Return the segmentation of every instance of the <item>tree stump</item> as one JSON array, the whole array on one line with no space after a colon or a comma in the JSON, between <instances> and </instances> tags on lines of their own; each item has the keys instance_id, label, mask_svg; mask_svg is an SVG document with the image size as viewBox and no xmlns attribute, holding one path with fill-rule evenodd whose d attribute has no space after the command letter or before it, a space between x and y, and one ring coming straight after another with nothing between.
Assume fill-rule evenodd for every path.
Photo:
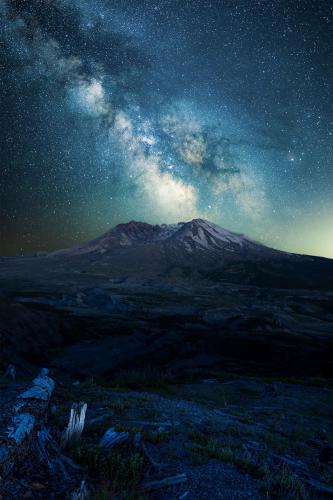
<instances>
[{"instance_id":1,"label":"tree stump","mask_svg":"<svg viewBox=\"0 0 333 500\"><path fill-rule=\"evenodd\" d=\"M84 428L85 420L85 416L87 408L87 404L82 402L78 403L74 403L71 408L69 421L68 425L64 431L61 442L64 448L79 441L81 437Z\"/></svg>"}]
</instances>

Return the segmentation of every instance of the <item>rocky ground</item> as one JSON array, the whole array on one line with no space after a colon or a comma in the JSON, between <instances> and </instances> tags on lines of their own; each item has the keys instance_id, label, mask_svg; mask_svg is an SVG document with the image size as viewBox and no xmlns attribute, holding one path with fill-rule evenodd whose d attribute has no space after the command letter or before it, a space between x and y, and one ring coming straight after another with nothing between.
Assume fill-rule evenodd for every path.
<instances>
[{"instance_id":1,"label":"rocky ground","mask_svg":"<svg viewBox=\"0 0 333 500\"><path fill-rule=\"evenodd\" d=\"M77 381L56 375L56 390L51 400L49 424L53 436L58 440L67 423L71 405L75 401L84 401L88 405L85 428L80 442L65 452L82 467L77 479L85 478L91 498L158 499L258 499L265 498L288 499L329 498L333 491L332 462L333 457L332 398L333 393L325 381L320 379L284 380L228 375L178 384L160 371L124 372L109 381L92 379ZM23 472L13 470L10 484L15 484L23 498L64 498L64 493L57 495L57 486L47 474L40 472L38 477L26 477ZM98 443L106 430L114 425L117 431L128 431L131 438L108 453L98 448ZM142 490L142 483L186 473L186 481L177 485L147 492ZM25 384L2 381L2 406L8 409L17 392ZM133 439L139 432L143 441L138 448L133 445ZM42 470L37 462L35 470ZM0 426L5 424L5 416Z\"/></svg>"},{"instance_id":2,"label":"rocky ground","mask_svg":"<svg viewBox=\"0 0 333 500\"><path fill-rule=\"evenodd\" d=\"M11 420L16 396L35 377L39 367L47 366L57 385L49 407L48 428L56 443L60 442L63 430L67 424L72 403L82 401L88 404L85 428L80 442L66 449L66 453L81 469L70 467L70 475L64 479L50 473L38 451L22 461L0 485L3 500L15 498L74 499L73 492L84 478L92 499L254 499L268 498L286 500L331 497L333 492L332 459L332 366L333 294L330 290L271 288L220 281L190 280L176 277L142 281L86 272L39 270L26 266L24 260L14 259L12 265L6 260L0 267L0 369L4 373L9 363L17 366L16 382L0 376L0 438L4 436ZM105 431L111 427L130 433L127 441L108 452L99 448L98 444ZM156 489L148 482L178 476L177 485ZM142 438L138 446L133 445L138 434Z\"/></svg>"},{"instance_id":3,"label":"rocky ground","mask_svg":"<svg viewBox=\"0 0 333 500\"><path fill-rule=\"evenodd\" d=\"M41 363L84 376L109 376L121 369L154 364L160 368L183 374L194 369L205 372L220 367L251 373L295 375L330 376L332 371L331 355L333 322L333 293L328 291L272 289L226 283L217 284L170 281L138 283L132 280L120 283L105 276L50 273L39 280L35 277L24 280L17 274L6 278L5 273L1 278L0 293L2 300L0 306L0 340L1 344L0 367L11 363Z\"/></svg>"}]
</instances>

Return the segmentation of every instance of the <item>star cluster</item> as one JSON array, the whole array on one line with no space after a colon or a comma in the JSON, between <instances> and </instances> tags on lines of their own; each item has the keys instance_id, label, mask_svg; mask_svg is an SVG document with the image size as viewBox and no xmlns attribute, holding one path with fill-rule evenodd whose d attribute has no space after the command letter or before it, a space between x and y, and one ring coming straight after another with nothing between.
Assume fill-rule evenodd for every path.
<instances>
[{"instance_id":1,"label":"star cluster","mask_svg":"<svg viewBox=\"0 0 333 500\"><path fill-rule=\"evenodd\" d=\"M119 1L107 0L0 0L1 50L0 106L2 122L0 134L1 165L0 180L0 254L19 254L68 246L95 237L117 223L134 219L154 223L168 223L202 217L281 249L333 257L333 43L333 5L327 0L252 0L199 0Z\"/></svg>"}]
</instances>

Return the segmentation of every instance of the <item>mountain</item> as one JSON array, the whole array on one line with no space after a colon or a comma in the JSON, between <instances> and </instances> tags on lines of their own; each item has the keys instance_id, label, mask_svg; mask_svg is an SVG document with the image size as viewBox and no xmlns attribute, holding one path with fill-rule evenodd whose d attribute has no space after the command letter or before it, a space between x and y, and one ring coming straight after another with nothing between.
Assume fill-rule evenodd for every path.
<instances>
[{"instance_id":1,"label":"mountain","mask_svg":"<svg viewBox=\"0 0 333 500\"><path fill-rule=\"evenodd\" d=\"M292 255L265 246L255 242L241 234L234 233L224 229L211 222L201 219L195 219L188 222L181 222L174 224L151 225L143 222L132 221L125 224L120 224L96 239L82 245L73 248L56 251L48 255L52 258L65 257L70 258L84 256L90 256L90 261L94 258L99 262L120 252L127 253L129 248L133 249L133 253L140 252L140 247L148 247L151 255L155 252L172 254L173 261L198 254L202 260L216 258L219 262L238 259L253 260L260 258L281 258Z\"/></svg>"},{"instance_id":2,"label":"mountain","mask_svg":"<svg viewBox=\"0 0 333 500\"><path fill-rule=\"evenodd\" d=\"M118 225L100 237L77 247L33 256L0 259L0 367L15 363L50 361L60 370L82 376L109 376L117 371L152 365L180 373L191 371L193 367L209 375L211 369L244 369L268 374L274 372L285 375L291 372L315 375L331 371L333 260L290 254L266 247L242 235L227 231L205 220L197 219L173 225L152 225L135 221Z\"/></svg>"},{"instance_id":3,"label":"mountain","mask_svg":"<svg viewBox=\"0 0 333 500\"><path fill-rule=\"evenodd\" d=\"M203 279L213 281L227 281L266 286L287 287L326 287L333 279L332 261L328 259L298 255L272 249L254 241L241 234L234 233L204 219L195 219L188 222L181 222L169 225L165 224L155 225L134 221L124 224L120 224L96 239L76 247L52 252L45 257L48 262L69 269L74 268L82 272L102 272L113 277L162 279L161 278L176 279L180 278Z\"/></svg>"}]
</instances>

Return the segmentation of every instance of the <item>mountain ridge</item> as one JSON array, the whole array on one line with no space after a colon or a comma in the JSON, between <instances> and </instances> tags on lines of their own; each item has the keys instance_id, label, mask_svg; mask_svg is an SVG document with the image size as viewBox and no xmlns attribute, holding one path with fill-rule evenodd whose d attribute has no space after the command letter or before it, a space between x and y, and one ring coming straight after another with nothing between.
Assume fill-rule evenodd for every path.
<instances>
[{"instance_id":1,"label":"mountain ridge","mask_svg":"<svg viewBox=\"0 0 333 500\"><path fill-rule=\"evenodd\" d=\"M243 235L226 230L213 223L203 219L194 219L187 222L181 222L174 224L151 224L133 220L127 223L119 224L95 239L74 247L28 257L20 257L3 260L7 273L27 272L34 275L70 273L93 276L100 275L110 279L140 283L183 283L190 280L192 284L207 283L234 283L272 288L323 289L328 290L333 287L333 260L318 257L294 254L268 247Z\"/></svg>"},{"instance_id":2,"label":"mountain ridge","mask_svg":"<svg viewBox=\"0 0 333 500\"><path fill-rule=\"evenodd\" d=\"M288 253L273 249L255 241L242 234L233 232L222 228L207 220L198 218L185 222L180 222L173 224L150 224L145 222L132 220L127 223L120 223L100 236L92 240L74 247L57 250L48 254L52 256L64 254L88 252L100 249L106 250L114 244L118 244L121 246L144 245L158 242L175 241L183 241L188 244L191 239L195 244L186 247L189 252L195 247L207 248L211 247L221 247L221 243L228 244L234 244L241 247L250 245L271 250L275 252Z\"/></svg>"}]
</instances>

